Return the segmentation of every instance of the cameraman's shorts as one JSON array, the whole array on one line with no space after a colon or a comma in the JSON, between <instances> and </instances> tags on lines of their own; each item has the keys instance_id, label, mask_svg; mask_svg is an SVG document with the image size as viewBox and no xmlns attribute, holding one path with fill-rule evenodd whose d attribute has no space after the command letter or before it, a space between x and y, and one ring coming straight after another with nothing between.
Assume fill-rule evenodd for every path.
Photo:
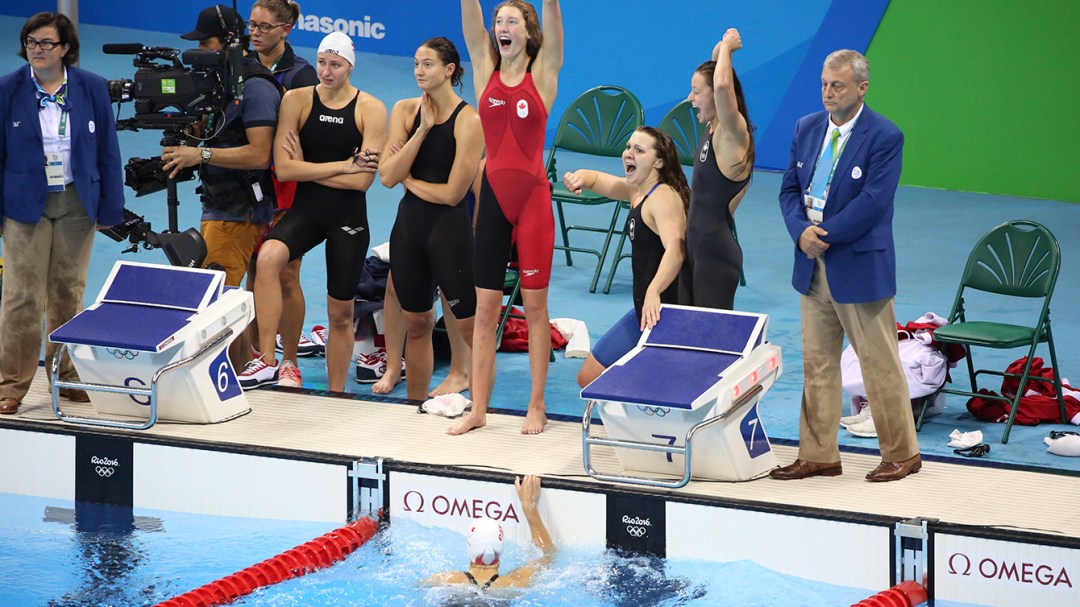
<instances>
[{"instance_id":1,"label":"cameraman's shorts","mask_svg":"<svg viewBox=\"0 0 1080 607\"><path fill-rule=\"evenodd\" d=\"M214 262L226 271L226 285L231 286L240 286L255 248L267 226L265 223L254 223L250 221L234 221L209 220L201 222L201 231L207 247L207 256L203 267L208 267Z\"/></svg>"}]
</instances>

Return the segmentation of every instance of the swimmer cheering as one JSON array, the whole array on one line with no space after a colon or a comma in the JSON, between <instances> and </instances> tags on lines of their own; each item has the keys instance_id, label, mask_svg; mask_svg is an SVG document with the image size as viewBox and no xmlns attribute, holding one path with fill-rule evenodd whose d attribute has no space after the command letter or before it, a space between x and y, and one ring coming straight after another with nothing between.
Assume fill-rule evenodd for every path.
<instances>
[{"instance_id":1,"label":"swimmer cheering","mask_svg":"<svg viewBox=\"0 0 1080 607\"><path fill-rule=\"evenodd\" d=\"M543 0L543 31L534 6L525 0L507 0L496 6L490 33L485 29L479 0L461 0L463 32L474 67L473 80L488 154L476 213L474 262L477 299L473 349L472 412L447 431L457 435L484 426L495 377L496 332L512 239L516 244L529 340L531 394L522 434L542 433L547 422L544 395L551 346L547 299L554 241L554 225L550 189L542 159L547 118L557 93L557 78L563 63L563 28L559 0Z\"/></svg>"}]
</instances>

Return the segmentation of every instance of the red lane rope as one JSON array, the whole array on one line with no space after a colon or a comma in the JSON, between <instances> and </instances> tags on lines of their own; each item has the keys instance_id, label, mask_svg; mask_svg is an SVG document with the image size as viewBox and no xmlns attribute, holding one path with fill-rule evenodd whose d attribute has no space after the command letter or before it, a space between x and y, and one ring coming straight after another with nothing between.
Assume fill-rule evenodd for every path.
<instances>
[{"instance_id":1,"label":"red lane rope","mask_svg":"<svg viewBox=\"0 0 1080 607\"><path fill-rule=\"evenodd\" d=\"M268 586L324 568L346 557L373 537L377 529L377 522L370 518L363 518L238 572L158 604L154 607L211 607L227 604L262 587Z\"/></svg>"},{"instance_id":2,"label":"red lane rope","mask_svg":"<svg viewBox=\"0 0 1080 607\"><path fill-rule=\"evenodd\" d=\"M891 588L871 596L851 606L854 607L916 607L924 603L929 599L925 587L915 581L905 581Z\"/></svg>"}]
</instances>

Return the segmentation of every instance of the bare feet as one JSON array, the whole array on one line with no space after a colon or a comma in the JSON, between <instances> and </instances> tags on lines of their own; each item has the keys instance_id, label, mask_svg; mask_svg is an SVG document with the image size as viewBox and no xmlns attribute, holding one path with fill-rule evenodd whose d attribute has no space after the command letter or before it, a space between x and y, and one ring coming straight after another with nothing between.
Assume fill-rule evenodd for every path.
<instances>
[{"instance_id":1,"label":"bare feet","mask_svg":"<svg viewBox=\"0 0 1080 607\"><path fill-rule=\"evenodd\" d=\"M388 368L387 372L374 384L372 386L371 390L373 394L378 394L382 395L389 394L401 380L400 371L391 373Z\"/></svg>"},{"instance_id":2,"label":"bare feet","mask_svg":"<svg viewBox=\"0 0 1080 607\"><path fill-rule=\"evenodd\" d=\"M521 430L522 434L538 434L544 431L547 421L546 415L543 407L536 408L530 407L526 415L526 418Z\"/></svg>"},{"instance_id":3,"label":"bare feet","mask_svg":"<svg viewBox=\"0 0 1080 607\"><path fill-rule=\"evenodd\" d=\"M442 382L428 393L429 398L445 394L462 393L469 389L469 375L459 374L451 371Z\"/></svg>"},{"instance_id":4,"label":"bare feet","mask_svg":"<svg viewBox=\"0 0 1080 607\"><path fill-rule=\"evenodd\" d=\"M470 413L455 425L447 429L447 434L452 435L459 435L464 434L472 430L480 428L486 425L486 413L478 413L470 411Z\"/></svg>"}]
</instances>

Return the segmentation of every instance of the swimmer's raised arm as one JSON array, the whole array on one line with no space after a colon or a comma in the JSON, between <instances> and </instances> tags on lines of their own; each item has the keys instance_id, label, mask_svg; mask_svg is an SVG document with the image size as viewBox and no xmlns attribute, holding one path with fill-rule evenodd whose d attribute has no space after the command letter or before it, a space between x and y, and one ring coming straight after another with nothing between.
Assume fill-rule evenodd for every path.
<instances>
[{"instance_id":1,"label":"swimmer's raised arm","mask_svg":"<svg viewBox=\"0 0 1080 607\"><path fill-rule=\"evenodd\" d=\"M542 556L518 568L499 578L494 585L499 586L527 586L531 584L533 576L542 568L549 566L554 560L557 550L540 515L537 507L540 489L540 478L533 475L526 475L523 479L519 477L515 479L515 484L530 531L534 544L542 550Z\"/></svg>"}]
</instances>

